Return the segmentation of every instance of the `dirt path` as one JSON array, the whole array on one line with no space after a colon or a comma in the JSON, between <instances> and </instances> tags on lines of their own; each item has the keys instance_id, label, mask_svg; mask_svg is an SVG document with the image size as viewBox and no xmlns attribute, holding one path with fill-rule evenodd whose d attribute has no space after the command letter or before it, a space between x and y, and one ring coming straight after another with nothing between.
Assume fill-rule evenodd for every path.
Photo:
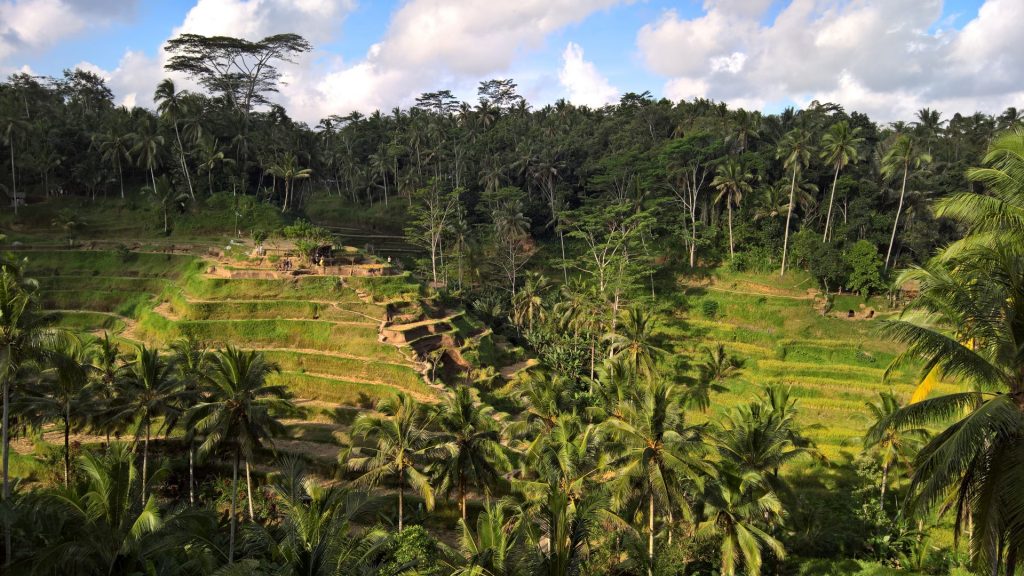
<instances>
[{"instance_id":1,"label":"dirt path","mask_svg":"<svg viewBox=\"0 0 1024 576\"><path fill-rule=\"evenodd\" d=\"M517 363L503 367L499 370L499 374L506 380L510 380L514 378L516 374L525 369L537 364L536 359L528 359Z\"/></svg>"},{"instance_id":2,"label":"dirt path","mask_svg":"<svg viewBox=\"0 0 1024 576\"><path fill-rule=\"evenodd\" d=\"M686 290L702 289L711 291L770 298L777 298L801 301L813 301L815 297L807 295L798 296L790 295L777 294L769 292L759 292L747 291L723 288L717 286L713 284L707 285L693 285L687 286Z\"/></svg>"}]
</instances>

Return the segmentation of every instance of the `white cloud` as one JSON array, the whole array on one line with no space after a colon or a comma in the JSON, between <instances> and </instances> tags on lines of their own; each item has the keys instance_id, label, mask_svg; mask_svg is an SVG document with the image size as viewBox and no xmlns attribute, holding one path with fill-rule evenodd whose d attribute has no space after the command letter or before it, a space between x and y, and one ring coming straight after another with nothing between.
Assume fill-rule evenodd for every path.
<instances>
[{"instance_id":1,"label":"white cloud","mask_svg":"<svg viewBox=\"0 0 1024 576\"><path fill-rule=\"evenodd\" d=\"M48 48L60 41L82 32L88 28L103 27L116 20L128 18L135 10L136 1L96 0L0 0L0 60L31 51Z\"/></svg>"},{"instance_id":2,"label":"white cloud","mask_svg":"<svg viewBox=\"0 0 1024 576\"><path fill-rule=\"evenodd\" d=\"M959 31L948 28L949 20L942 20L942 0L791 0L768 25L761 22L769 2L758 0L708 1L701 16L689 20L670 10L640 30L636 38L641 57L649 70L667 77L664 93L671 98L702 96L737 103L833 101L887 120L912 117L914 110L927 106L953 111L953 105L964 111L982 109L995 113L1019 100L1020 87L1024 84L1024 68L1016 57L1020 21L1024 20L1024 3L1019 0L986 0L977 17Z\"/></svg>"},{"instance_id":3,"label":"white cloud","mask_svg":"<svg viewBox=\"0 0 1024 576\"><path fill-rule=\"evenodd\" d=\"M568 100L578 105L584 105L596 108L616 101L620 93L618 89L610 84L607 79L596 69L593 63L585 60L583 50L577 43L569 42L562 55L563 65L559 73L559 81L568 93Z\"/></svg>"}]
</instances>

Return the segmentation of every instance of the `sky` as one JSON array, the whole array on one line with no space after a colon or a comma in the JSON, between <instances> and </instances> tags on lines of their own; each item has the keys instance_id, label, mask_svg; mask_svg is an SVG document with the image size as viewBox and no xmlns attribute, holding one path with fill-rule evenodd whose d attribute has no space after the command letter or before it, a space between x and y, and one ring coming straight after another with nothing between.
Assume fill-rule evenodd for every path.
<instances>
[{"instance_id":1,"label":"sky","mask_svg":"<svg viewBox=\"0 0 1024 576\"><path fill-rule=\"evenodd\" d=\"M938 108L947 118L955 112L999 114L1009 105L1024 109L1024 64L1017 59L1024 0L259 0L0 0L0 76L20 71L59 77L63 69L77 67L94 71L106 79L120 105L152 107L154 86L165 76L163 43L182 32L256 39L287 31L304 35L315 50L282 68L284 84L273 99L286 107L292 117L312 124L329 115L408 107L420 93L448 88L465 101L475 102L478 82L492 78L514 78L528 101L536 107L564 98L576 104L597 107L617 101L624 92L645 92L675 100L705 97L750 110L777 112L789 106L804 107L814 100L837 103L881 121L912 120L920 107ZM195 87L186 78L170 75L183 87Z\"/></svg>"}]
</instances>

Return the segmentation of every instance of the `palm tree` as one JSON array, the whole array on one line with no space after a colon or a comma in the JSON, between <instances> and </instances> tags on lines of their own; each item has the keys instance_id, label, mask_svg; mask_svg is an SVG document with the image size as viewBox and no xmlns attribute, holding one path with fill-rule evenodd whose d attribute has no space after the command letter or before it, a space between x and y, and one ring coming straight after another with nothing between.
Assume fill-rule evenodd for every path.
<instances>
[{"instance_id":1,"label":"palm tree","mask_svg":"<svg viewBox=\"0 0 1024 576\"><path fill-rule=\"evenodd\" d=\"M668 524L665 529L671 534L673 517L672 510L684 502L678 496L681 480L699 478L705 467L697 457L703 449L693 430L683 428L683 414L673 386L655 379L637 392L638 398L619 407L617 416L606 421L612 435L621 445L621 453L615 461L615 476L611 483L612 491L620 501L637 493L647 504L648 560L648 575L652 576L655 563L654 552L656 502L660 504L660 509L667 510Z\"/></svg>"},{"instance_id":2,"label":"palm tree","mask_svg":"<svg viewBox=\"0 0 1024 576\"><path fill-rule=\"evenodd\" d=\"M789 199L786 222L784 232L784 242L782 258L781 273L784 277L787 259L789 232L798 174L809 165L812 152L809 133L802 129L796 128L787 133L779 144L777 150L777 157L784 160L784 168L791 171L791 178Z\"/></svg>"},{"instance_id":3,"label":"palm tree","mask_svg":"<svg viewBox=\"0 0 1024 576\"><path fill-rule=\"evenodd\" d=\"M270 166L268 170L270 173L284 181L284 197L282 205L282 212L287 211L291 197L291 193L292 185L295 180L308 179L312 174L312 170L308 168L300 168L295 154L287 152L280 161Z\"/></svg>"},{"instance_id":4,"label":"palm tree","mask_svg":"<svg viewBox=\"0 0 1024 576\"><path fill-rule=\"evenodd\" d=\"M832 222L831 217L839 172L850 163L856 164L859 159L858 147L865 141L859 135L860 131L859 127L850 128L849 123L844 120L832 125L829 130L822 138L821 160L834 167L834 175L827 214L823 241L828 241Z\"/></svg>"},{"instance_id":5,"label":"palm tree","mask_svg":"<svg viewBox=\"0 0 1024 576\"><path fill-rule=\"evenodd\" d=\"M173 556L190 546L202 546L197 534L212 531L216 521L209 512L197 511L162 513L154 496L140 502L138 494L142 489L132 450L127 445L119 444L103 455L87 452L79 459L78 468L85 481L65 489L42 495L38 510L46 522L61 527L49 544L25 560L25 573L100 574L141 574L151 570L161 558L172 566L182 560Z\"/></svg>"},{"instance_id":6,"label":"palm tree","mask_svg":"<svg viewBox=\"0 0 1024 576\"><path fill-rule=\"evenodd\" d=\"M885 270L889 268L896 233L904 202L907 183L911 169L919 169L922 164L931 163L931 157L928 153L918 150L915 142L909 135L899 135L886 152L882 160L882 174L887 178L891 178L902 171L902 183L898 205L885 262Z\"/></svg>"},{"instance_id":7,"label":"palm tree","mask_svg":"<svg viewBox=\"0 0 1024 576\"><path fill-rule=\"evenodd\" d=\"M179 125L180 120L187 114L187 107L185 97L188 93L176 91L173 80L166 78L158 84L153 100L157 105L157 112L173 125L179 151L181 168L186 177L190 197L195 201L195 196L185 156Z\"/></svg>"},{"instance_id":8,"label":"palm tree","mask_svg":"<svg viewBox=\"0 0 1024 576\"><path fill-rule=\"evenodd\" d=\"M73 425L79 425L87 420L89 405L89 389L91 365L89 361L91 353L89 344L74 334L66 334L60 339L59 348L47 356L53 367L49 378L43 379L42 386L28 390L26 401L31 411L45 419L55 417L61 421L64 440L63 455L65 488L69 485L71 472L70 437Z\"/></svg>"},{"instance_id":9,"label":"palm tree","mask_svg":"<svg viewBox=\"0 0 1024 576\"><path fill-rule=\"evenodd\" d=\"M2 435L3 501L10 497L9 467L10 433L10 406L12 389L21 383L23 371L36 358L42 355L45 348L47 336L34 292L30 290L34 284L22 278L19 270L10 264L4 264L0 269L0 385L3 397L2 416ZM5 563L9 563L12 556L10 529L5 529Z\"/></svg>"},{"instance_id":10,"label":"palm tree","mask_svg":"<svg viewBox=\"0 0 1024 576\"><path fill-rule=\"evenodd\" d=\"M922 441L928 437L928 431L923 428L900 430L885 425L902 407L898 398L890 392L879 392L879 402L866 402L865 404L874 419L875 423L872 427L881 425L880 434L865 439L864 448L876 453L881 460L882 472L880 491L880 503L884 507L884 499L888 483L889 471L893 465L901 463L909 466L910 456L919 450Z\"/></svg>"},{"instance_id":11,"label":"palm tree","mask_svg":"<svg viewBox=\"0 0 1024 576\"><path fill-rule=\"evenodd\" d=\"M460 386L455 389L445 402L435 409L433 421L440 433L432 439L428 455L432 456L429 471L435 480L438 491L448 494L453 490L457 493L463 522L467 521L467 495L471 485L486 489L501 483L501 471L510 468L510 463L503 447L493 408L476 400L468 387Z\"/></svg>"},{"instance_id":12,"label":"palm tree","mask_svg":"<svg viewBox=\"0 0 1024 576\"><path fill-rule=\"evenodd\" d=\"M148 465L149 446L152 435L152 425L159 420L164 420L177 416L179 412L178 406L183 393L180 383L175 376L172 363L161 356L159 350L140 345L137 349L135 356L129 365L129 373L124 383L125 389L119 400L119 414L114 418L131 420L134 424L135 443L143 439L141 494L143 502L147 499Z\"/></svg>"},{"instance_id":13,"label":"palm tree","mask_svg":"<svg viewBox=\"0 0 1024 576\"><path fill-rule=\"evenodd\" d=\"M352 436L373 441L375 446L354 448L355 458L342 453L342 459L347 458L347 465L350 469L364 473L356 482L369 486L375 486L386 477L395 477L398 484L398 530L402 531L404 524L404 492L407 485L419 493L424 500L428 510L432 510L434 505L434 493L427 476L418 469L418 456L429 444L429 439L423 419L423 409L413 398L403 392L387 399L377 408L383 417L364 413L355 420L352 430Z\"/></svg>"},{"instance_id":14,"label":"palm tree","mask_svg":"<svg viewBox=\"0 0 1024 576\"><path fill-rule=\"evenodd\" d=\"M534 320L543 320L546 314L544 298L545 294L551 287L550 283L544 275L534 272L528 272L521 288L515 295L512 302L512 318L518 327L526 324L528 331L532 331Z\"/></svg>"},{"instance_id":15,"label":"palm tree","mask_svg":"<svg viewBox=\"0 0 1024 576\"><path fill-rule=\"evenodd\" d=\"M890 367L890 372L909 360L922 361L922 374L936 373L939 378L954 379L964 390L912 403L876 423L866 436L869 444L881 441L887 434L917 429L932 422L942 427L915 457L907 507L921 513L942 502L943 509L956 510L956 530L960 531L966 517L972 518L971 548L976 561L996 575L1004 565L1007 574L1014 573L1018 550L1024 550L1024 515L1020 478L1024 478L1024 461L1020 457L1020 447L1024 441L1024 356L1019 353L1024 347L1024 264L1018 246L997 241L993 246L978 244L949 263L939 260L903 273L897 282L919 281L921 291L901 318L883 324L887 335L907 346Z\"/></svg>"},{"instance_id":16,"label":"palm tree","mask_svg":"<svg viewBox=\"0 0 1024 576\"><path fill-rule=\"evenodd\" d=\"M688 397L700 411L706 412L710 406L710 392L721 392L728 389L721 383L735 375L743 368L744 362L734 355L729 355L723 343L719 343L713 347L704 347L705 359L698 367L699 377L696 382L689 390Z\"/></svg>"},{"instance_id":17,"label":"palm tree","mask_svg":"<svg viewBox=\"0 0 1024 576\"><path fill-rule=\"evenodd\" d=\"M278 418L294 410L287 389L281 385L267 384L267 377L280 370L276 364L267 361L262 353L257 351L243 351L230 346L216 352L211 360L205 400L195 405L186 415L186 423L204 438L199 451L201 455L207 455L219 448L227 448L232 456L232 493L230 515L229 562L233 563L237 522L238 470L243 457L247 468L257 449L266 442L273 446L272 438L283 433L285 429ZM251 485L248 492L251 499Z\"/></svg>"},{"instance_id":18,"label":"palm tree","mask_svg":"<svg viewBox=\"0 0 1024 576\"><path fill-rule=\"evenodd\" d=\"M106 435L106 446L110 445L110 432L124 429L124 423L116 421L118 399L125 390L124 380L127 376L129 369L124 362L116 342L105 332L102 338L95 340L91 348L92 354L89 371L93 380L90 386L93 399L98 405L93 412L94 421L89 425L93 430L102 429Z\"/></svg>"},{"instance_id":19,"label":"palm tree","mask_svg":"<svg viewBox=\"0 0 1024 576\"><path fill-rule=\"evenodd\" d=\"M949 258L978 245L992 245L998 240L1007 248L1024 247L1024 191L1021 186L1019 174L1024 173L1024 126L1018 126L1011 131L1001 135L992 142L983 161L984 167L968 169L967 175L969 180L984 185L984 192L967 191L955 193L939 200L935 207L936 215L953 219L963 224L968 232L965 238L944 249L944 257Z\"/></svg>"},{"instance_id":20,"label":"palm tree","mask_svg":"<svg viewBox=\"0 0 1024 576\"><path fill-rule=\"evenodd\" d=\"M373 530L361 535L353 529L352 523L371 511L371 502L363 495L349 491L336 484L327 484L307 474L298 460L286 458L282 463L282 475L271 485L282 518L279 527L255 526L249 538L265 549L271 551L271 560L277 569L274 573L300 576L329 576L368 573L375 555L379 555L381 544L388 542Z\"/></svg>"},{"instance_id":21,"label":"palm tree","mask_svg":"<svg viewBox=\"0 0 1024 576\"><path fill-rule=\"evenodd\" d=\"M103 161L112 164L118 172L118 177L120 188L121 199L125 198L122 161L131 162L130 145L131 141L130 137L124 135L115 129L110 129L105 133L98 137L97 140Z\"/></svg>"},{"instance_id":22,"label":"palm tree","mask_svg":"<svg viewBox=\"0 0 1024 576\"><path fill-rule=\"evenodd\" d=\"M183 202L187 197L183 194L177 194L167 175L163 175L155 181L155 187L151 188L144 188L142 192L151 194L154 202L158 206L161 211L163 220L163 231L166 235L169 230L169 211L171 207L177 203Z\"/></svg>"},{"instance_id":23,"label":"palm tree","mask_svg":"<svg viewBox=\"0 0 1024 576\"><path fill-rule=\"evenodd\" d=\"M741 472L731 461L720 462L714 480L708 483L703 495L703 513L705 520L697 531L698 537L712 537L721 539L721 564L720 575L725 576L736 576L740 564L749 576L760 576L764 549L770 550L778 559L784 559L785 551L782 544L758 524L763 522L774 523L783 517L782 503L760 475L754 472Z\"/></svg>"},{"instance_id":24,"label":"palm tree","mask_svg":"<svg viewBox=\"0 0 1024 576\"><path fill-rule=\"evenodd\" d=\"M171 344L171 350L174 356L174 363L177 378L182 386L182 392L180 409L184 414L202 399L211 354L203 343L192 337L185 337L177 340ZM189 502L194 505L195 501L194 490L194 460L196 436L194 428L186 427L185 436L188 446L189 472Z\"/></svg>"},{"instance_id":25,"label":"palm tree","mask_svg":"<svg viewBox=\"0 0 1024 576\"><path fill-rule=\"evenodd\" d=\"M624 362L634 377L642 377L649 381L655 377L657 361L666 351L656 345L654 332L657 326L658 318L654 313L641 306L633 306L626 310L623 316L619 332L612 333L605 336L605 340L609 343L611 356Z\"/></svg>"},{"instance_id":26,"label":"palm tree","mask_svg":"<svg viewBox=\"0 0 1024 576\"><path fill-rule=\"evenodd\" d=\"M506 504L502 502L493 505L487 501L482 512L477 516L475 534L466 519L459 520L459 565L452 567L451 576L513 576L519 559L514 555L518 544L518 534L521 520L516 516L506 517Z\"/></svg>"},{"instance_id":27,"label":"palm tree","mask_svg":"<svg viewBox=\"0 0 1024 576\"><path fill-rule=\"evenodd\" d=\"M14 212L17 216L18 202L15 156L16 139L20 136L26 134L29 130L31 126L27 121L19 118L12 114L0 118L0 134L5 145L9 147L10 153L11 177L12 193L14 197Z\"/></svg>"},{"instance_id":28,"label":"palm tree","mask_svg":"<svg viewBox=\"0 0 1024 576\"><path fill-rule=\"evenodd\" d=\"M155 123L149 115L140 116L136 131L131 138L134 144L130 152L136 156L137 164L149 172L153 189L157 187L155 175L155 169L160 165L160 151L164 144L164 138L159 133Z\"/></svg>"},{"instance_id":29,"label":"palm tree","mask_svg":"<svg viewBox=\"0 0 1024 576\"><path fill-rule=\"evenodd\" d=\"M741 163L731 158L717 167L717 173L711 184L720 192L714 202L725 201L728 211L728 218L730 249L730 257L734 257L733 224L733 206L739 207L744 194L749 194L752 190L751 182L753 176Z\"/></svg>"},{"instance_id":30,"label":"palm tree","mask_svg":"<svg viewBox=\"0 0 1024 576\"><path fill-rule=\"evenodd\" d=\"M235 163L234 159L226 158L224 152L219 148L216 140L207 138L201 142L199 149L199 153L202 160L198 167L207 173L208 179L208 194L214 194L212 176L213 171L219 166L224 167Z\"/></svg>"}]
</instances>

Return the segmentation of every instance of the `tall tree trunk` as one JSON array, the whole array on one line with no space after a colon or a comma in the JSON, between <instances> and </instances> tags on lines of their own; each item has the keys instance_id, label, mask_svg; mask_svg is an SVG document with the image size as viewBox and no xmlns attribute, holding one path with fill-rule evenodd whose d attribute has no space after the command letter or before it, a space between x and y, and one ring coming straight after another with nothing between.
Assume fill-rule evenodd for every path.
<instances>
[{"instance_id":1,"label":"tall tree trunk","mask_svg":"<svg viewBox=\"0 0 1024 576\"><path fill-rule=\"evenodd\" d=\"M909 168L909 161L905 166L905 168L899 202L888 249L885 262L885 270L888 270L898 224L904 201L904 197Z\"/></svg>"},{"instance_id":2,"label":"tall tree trunk","mask_svg":"<svg viewBox=\"0 0 1024 576\"><path fill-rule=\"evenodd\" d=\"M888 479L888 475L889 465L885 464L887 465L883 465L882 472L881 486L880 493L880 507L884 510L885 505L885 501L884 501L887 488Z\"/></svg>"},{"instance_id":3,"label":"tall tree trunk","mask_svg":"<svg viewBox=\"0 0 1024 576\"><path fill-rule=\"evenodd\" d=\"M3 398L2 405L2 454L3 500L6 501L10 496L9 473L9 393L10 383L6 378L2 385L2 394ZM12 554L10 524L6 523L4 527L5 545L5 566L10 565Z\"/></svg>"},{"instance_id":4,"label":"tall tree trunk","mask_svg":"<svg viewBox=\"0 0 1024 576\"><path fill-rule=\"evenodd\" d=\"M174 126L177 143L179 147L180 159L181 165L187 181L190 196L194 202L195 197L192 183L185 158L183 146L181 139L177 121L175 121Z\"/></svg>"},{"instance_id":5,"label":"tall tree trunk","mask_svg":"<svg viewBox=\"0 0 1024 576\"><path fill-rule=\"evenodd\" d=\"M832 214L834 198L839 170L839 165L837 163L834 175L827 214L825 229L823 236L823 242L827 242L829 237L829 233L831 221L831 214Z\"/></svg>"},{"instance_id":6,"label":"tall tree trunk","mask_svg":"<svg viewBox=\"0 0 1024 576\"><path fill-rule=\"evenodd\" d=\"M148 449L150 437L150 426L147 419L143 455L142 480L141 501L143 506L145 506L147 494L147 484L148 478L147 474L148 470Z\"/></svg>"},{"instance_id":7,"label":"tall tree trunk","mask_svg":"<svg viewBox=\"0 0 1024 576\"><path fill-rule=\"evenodd\" d=\"M404 469L400 469L399 474L398 508L398 530L400 533L403 529L404 512L403 510L404 504Z\"/></svg>"},{"instance_id":8,"label":"tall tree trunk","mask_svg":"<svg viewBox=\"0 0 1024 576\"><path fill-rule=\"evenodd\" d=\"M14 211L15 217L18 213L18 197L16 184L14 140L12 135L10 143L10 154L11 170L12 192L14 200Z\"/></svg>"},{"instance_id":9,"label":"tall tree trunk","mask_svg":"<svg viewBox=\"0 0 1024 576\"><path fill-rule=\"evenodd\" d=\"M70 471L70 454L69 447L70 425L69 419L70 407L70 403L66 403L66 410L67 410L63 416L64 432L64 482L66 489L69 485Z\"/></svg>"},{"instance_id":10,"label":"tall tree trunk","mask_svg":"<svg viewBox=\"0 0 1024 576\"><path fill-rule=\"evenodd\" d=\"M730 257L734 259L734 251L733 228L733 218L732 203L727 196L728 222L729 231L730 253Z\"/></svg>"},{"instance_id":11,"label":"tall tree trunk","mask_svg":"<svg viewBox=\"0 0 1024 576\"><path fill-rule=\"evenodd\" d=\"M655 504L655 499L653 490L652 488L648 498L648 565L647 572L648 576L653 576L654 552L654 526Z\"/></svg>"},{"instance_id":12,"label":"tall tree trunk","mask_svg":"<svg viewBox=\"0 0 1024 576\"><path fill-rule=\"evenodd\" d=\"M247 490L248 510L249 508L250 521L254 522L255 518L252 491L252 485L250 468L250 464L248 458L245 459L245 470Z\"/></svg>"},{"instance_id":13,"label":"tall tree trunk","mask_svg":"<svg viewBox=\"0 0 1024 576\"><path fill-rule=\"evenodd\" d=\"M461 516L464 523L468 522L467 521L467 501L466 488L464 479L460 481L459 495Z\"/></svg>"},{"instance_id":14,"label":"tall tree trunk","mask_svg":"<svg viewBox=\"0 0 1024 576\"><path fill-rule=\"evenodd\" d=\"M188 448L189 470L189 499L190 505L195 505L194 488L195 483L194 480L194 441L190 439Z\"/></svg>"},{"instance_id":15,"label":"tall tree trunk","mask_svg":"<svg viewBox=\"0 0 1024 576\"><path fill-rule=\"evenodd\" d=\"M564 282L568 283L567 273L567 269L565 253L564 234L563 230L559 229L559 235L561 251L562 262L562 266Z\"/></svg>"},{"instance_id":16,"label":"tall tree trunk","mask_svg":"<svg viewBox=\"0 0 1024 576\"><path fill-rule=\"evenodd\" d=\"M236 447L233 463L233 470L232 493L230 514L229 559L229 564L233 563L234 555L235 539L237 523L237 503L238 481L238 472L240 456L240 449Z\"/></svg>"},{"instance_id":17,"label":"tall tree trunk","mask_svg":"<svg viewBox=\"0 0 1024 576\"><path fill-rule=\"evenodd\" d=\"M120 194L122 199L125 198L123 178L123 173L121 164L120 159L120 155L116 156L118 172L119 174Z\"/></svg>"},{"instance_id":18,"label":"tall tree trunk","mask_svg":"<svg viewBox=\"0 0 1024 576\"><path fill-rule=\"evenodd\" d=\"M780 275L784 276L786 267L788 246L788 239L795 192L795 184L797 172L795 168L794 168L791 181L791 186L789 198L789 202L787 212L786 225L784 233L784 245Z\"/></svg>"}]
</instances>

